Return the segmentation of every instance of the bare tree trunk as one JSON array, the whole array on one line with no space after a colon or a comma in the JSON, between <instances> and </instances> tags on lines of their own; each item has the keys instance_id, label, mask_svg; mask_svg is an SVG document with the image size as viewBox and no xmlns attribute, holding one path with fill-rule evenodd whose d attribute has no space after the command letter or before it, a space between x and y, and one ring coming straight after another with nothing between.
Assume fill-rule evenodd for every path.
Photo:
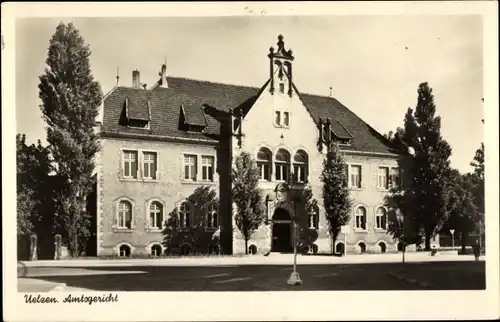
<instances>
[{"instance_id":1,"label":"bare tree trunk","mask_svg":"<svg viewBox=\"0 0 500 322\"><path fill-rule=\"evenodd\" d=\"M248 255L248 238L245 238L245 254Z\"/></svg>"}]
</instances>

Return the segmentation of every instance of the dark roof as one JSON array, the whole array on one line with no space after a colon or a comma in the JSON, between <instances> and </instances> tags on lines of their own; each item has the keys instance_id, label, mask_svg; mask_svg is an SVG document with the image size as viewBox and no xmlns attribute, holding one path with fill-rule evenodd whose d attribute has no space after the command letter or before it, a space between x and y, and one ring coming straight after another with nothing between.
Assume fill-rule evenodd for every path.
<instances>
[{"instance_id":1,"label":"dark roof","mask_svg":"<svg viewBox=\"0 0 500 322\"><path fill-rule=\"evenodd\" d=\"M142 120L149 121L149 114L148 97L146 96L138 95L130 98L126 97L128 111L126 111L127 115L126 115L128 119Z\"/></svg>"},{"instance_id":2,"label":"dark roof","mask_svg":"<svg viewBox=\"0 0 500 322\"><path fill-rule=\"evenodd\" d=\"M241 109L245 115L266 85L261 88L224 84L176 77L168 77L168 88L157 87L151 90L138 89L125 87L118 87L106 97L104 104L104 110L102 130L109 133L144 133L156 136L171 136L198 139L206 138L220 133L220 118L226 116L229 110ZM318 122L320 117L324 119L328 118L332 119L332 130L337 137L352 139L349 149L358 151L391 153L390 145L386 139L337 100L329 97L298 93L301 99L314 120ZM137 129L128 127L119 123L120 115L125 97L137 102L150 101L151 113L150 129ZM179 125L182 119L181 104L185 112L184 118L195 125L207 125L203 133L190 132L182 130Z\"/></svg>"}]
</instances>

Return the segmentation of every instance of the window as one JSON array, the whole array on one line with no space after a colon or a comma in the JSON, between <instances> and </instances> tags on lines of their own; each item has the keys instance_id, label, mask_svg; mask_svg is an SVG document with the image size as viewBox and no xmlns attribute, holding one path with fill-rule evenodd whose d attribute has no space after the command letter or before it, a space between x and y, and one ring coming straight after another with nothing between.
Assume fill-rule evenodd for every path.
<instances>
[{"instance_id":1,"label":"window","mask_svg":"<svg viewBox=\"0 0 500 322\"><path fill-rule=\"evenodd\" d=\"M123 151L123 176L127 178L137 178L138 162L137 163L138 159L137 157L138 155L137 151Z\"/></svg>"},{"instance_id":2,"label":"window","mask_svg":"<svg viewBox=\"0 0 500 322\"><path fill-rule=\"evenodd\" d=\"M279 181L287 181L288 179L290 164L289 166L290 159L290 155L286 150L280 149L277 153L275 159L275 167L276 171L275 172L276 180Z\"/></svg>"},{"instance_id":3,"label":"window","mask_svg":"<svg viewBox=\"0 0 500 322\"><path fill-rule=\"evenodd\" d=\"M281 113L280 111L276 111L275 114L275 124L277 125L281 125Z\"/></svg>"},{"instance_id":4,"label":"window","mask_svg":"<svg viewBox=\"0 0 500 322\"><path fill-rule=\"evenodd\" d=\"M271 174L272 158L272 154L270 150L266 148L261 148L258 153L257 156L257 165L259 169L260 173L260 179L262 180L271 181Z\"/></svg>"},{"instance_id":5,"label":"window","mask_svg":"<svg viewBox=\"0 0 500 322\"><path fill-rule=\"evenodd\" d=\"M154 244L151 248L151 255L155 257L161 256L162 252L162 248L161 245L157 244Z\"/></svg>"},{"instance_id":6,"label":"window","mask_svg":"<svg viewBox=\"0 0 500 322\"><path fill-rule=\"evenodd\" d=\"M376 210L376 216L375 214L376 220L376 229L387 229L387 213L385 209L386 208L380 207Z\"/></svg>"},{"instance_id":7,"label":"window","mask_svg":"<svg viewBox=\"0 0 500 322\"><path fill-rule=\"evenodd\" d=\"M127 245L124 244L119 247L119 257L130 257L131 252L131 248Z\"/></svg>"},{"instance_id":8,"label":"window","mask_svg":"<svg viewBox=\"0 0 500 322\"><path fill-rule=\"evenodd\" d=\"M387 189L389 188L388 184L389 182L388 177L389 179L389 168L387 167L379 167L378 170L378 176L377 174L378 180L377 187L383 189Z\"/></svg>"},{"instance_id":9,"label":"window","mask_svg":"<svg viewBox=\"0 0 500 322\"><path fill-rule=\"evenodd\" d=\"M293 173L294 171L294 180L298 182L307 182L308 176L308 157L307 153L301 150L299 150L294 156L294 165L293 163L294 168Z\"/></svg>"},{"instance_id":10,"label":"window","mask_svg":"<svg viewBox=\"0 0 500 322\"><path fill-rule=\"evenodd\" d=\"M366 230L366 209L363 207L361 206L356 209L355 218L355 228L361 230Z\"/></svg>"},{"instance_id":11,"label":"window","mask_svg":"<svg viewBox=\"0 0 500 322\"><path fill-rule=\"evenodd\" d=\"M401 186L400 175L400 169L398 168L391 168L390 181L390 185L393 187L399 187Z\"/></svg>"},{"instance_id":12,"label":"window","mask_svg":"<svg viewBox=\"0 0 500 322\"><path fill-rule=\"evenodd\" d=\"M210 156L202 156L202 180L205 181L213 181L214 169L214 157Z\"/></svg>"},{"instance_id":13,"label":"window","mask_svg":"<svg viewBox=\"0 0 500 322\"><path fill-rule=\"evenodd\" d=\"M361 188L361 166L359 165L351 165L350 168L350 186L353 187L357 188Z\"/></svg>"},{"instance_id":14,"label":"window","mask_svg":"<svg viewBox=\"0 0 500 322\"><path fill-rule=\"evenodd\" d=\"M196 163L197 156L195 155L185 155L184 158L184 179L196 181L197 173L197 161Z\"/></svg>"},{"instance_id":15,"label":"window","mask_svg":"<svg viewBox=\"0 0 500 322\"><path fill-rule=\"evenodd\" d=\"M143 177L146 179L156 179L157 163L157 154L154 152L144 152L143 155Z\"/></svg>"},{"instance_id":16,"label":"window","mask_svg":"<svg viewBox=\"0 0 500 322\"><path fill-rule=\"evenodd\" d=\"M118 205L117 224L117 228L122 229L131 229L132 227L132 206L130 202L123 200L121 201L120 201Z\"/></svg>"},{"instance_id":17,"label":"window","mask_svg":"<svg viewBox=\"0 0 500 322\"><path fill-rule=\"evenodd\" d=\"M317 206L313 206L308 215L308 228L314 229L318 229L319 227L319 210Z\"/></svg>"},{"instance_id":18,"label":"window","mask_svg":"<svg viewBox=\"0 0 500 322\"><path fill-rule=\"evenodd\" d=\"M284 93L285 86L284 83L280 83L279 85L280 93Z\"/></svg>"},{"instance_id":19,"label":"window","mask_svg":"<svg viewBox=\"0 0 500 322\"><path fill-rule=\"evenodd\" d=\"M283 112L283 120L284 126L289 127L289 112Z\"/></svg>"},{"instance_id":20,"label":"window","mask_svg":"<svg viewBox=\"0 0 500 322\"><path fill-rule=\"evenodd\" d=\"M178 221L179 228L189 228L191 223L190 222L191 208L188 202L184 202L180 205L179 210L179 223Z\"/></svg>"},{"instance_id":21,"label":"window","mask_svg":"<svg viewBox=\"0 0 500 322\"><path fill-rule=\"evenodd\" d=\"M149 211L150 217L149 224L151 229L162 229L163 225L163 209L162 204L156 201L155 201L151 203Z\"/></svg>"},{"instance_id":22,"label":"window","mask_svg":"<svg viewBox=\"0 0 500 322\"><path fill-rule=\"evenodd\" d=\"M216 204L212 203L213 204L209 204L207 208L207 228L217 228L218 226L218 217L217 208Z\"/></svg>"}]
</instances>

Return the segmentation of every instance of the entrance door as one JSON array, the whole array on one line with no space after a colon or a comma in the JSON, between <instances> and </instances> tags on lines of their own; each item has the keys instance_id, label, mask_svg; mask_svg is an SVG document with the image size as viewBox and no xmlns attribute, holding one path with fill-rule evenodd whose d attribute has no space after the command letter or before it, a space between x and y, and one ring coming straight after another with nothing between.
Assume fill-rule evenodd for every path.
<instances>
[{"instance_id":1,"label":"entrance door","mask_svg":"<svg viewBox=\"0 0 500 322\"><path fill-rule=\"evenodd\" d=\"M279 207L274 213L273 220L279 221L273 223L272 232L272 243L271 252L277 252L288 253L293 251L291 240L291 225L290 216L286 210Z\"/></svg>"}]
</instances>

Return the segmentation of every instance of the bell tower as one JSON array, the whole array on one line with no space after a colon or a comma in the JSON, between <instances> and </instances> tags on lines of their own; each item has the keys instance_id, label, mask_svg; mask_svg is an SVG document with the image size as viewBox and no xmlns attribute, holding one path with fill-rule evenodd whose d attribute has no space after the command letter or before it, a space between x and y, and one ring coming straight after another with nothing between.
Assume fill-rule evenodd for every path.
<instances>
[{"instance_id":1,"label":"bell tower","mask_svg":"<svg viewBox=\"0 0 500 322\"><path fill-rule=\"evenodd\" d=\"M283 35L278 36L277 50L275 51L274 47L270 47L268 56L270 60L270 90L271 94L275 93L277 88L279 93L283 93L287 92L291 98L293 92L292 87L292 63L294 59L291 49L286 50Z\"/></svg>"}]
</instances>

